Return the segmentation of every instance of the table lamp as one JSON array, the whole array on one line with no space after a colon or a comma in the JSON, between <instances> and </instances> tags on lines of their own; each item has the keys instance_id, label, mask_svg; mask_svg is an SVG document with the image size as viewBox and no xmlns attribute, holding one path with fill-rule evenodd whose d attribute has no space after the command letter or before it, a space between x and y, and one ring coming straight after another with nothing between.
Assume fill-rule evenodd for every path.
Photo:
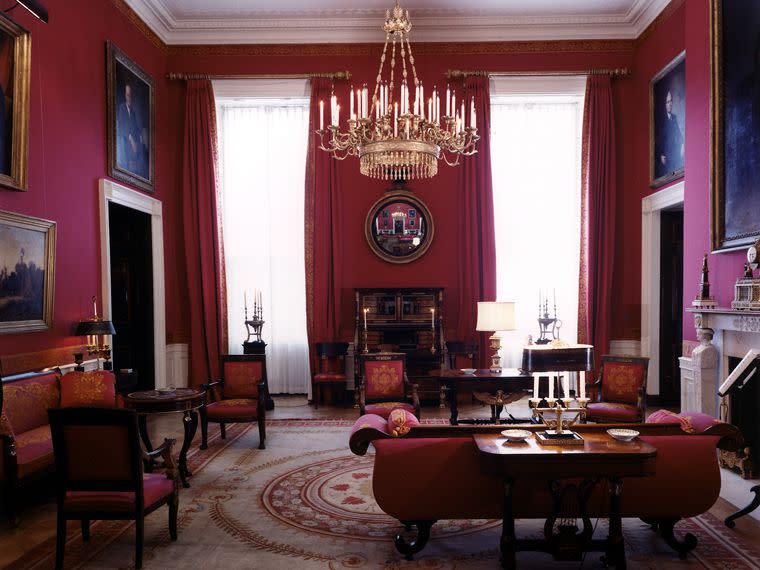
<instances>
[{"instance_id":1,"label":"table lamp","mask_svg":"<svg viewBox=\"0 0 760 570\"><path fill-rule=\"evenodd\" d=\"M515 330L515 302L478 302L478 310L476 330L483 332L487 331L495 333L489 338L490 344L490 348L493 353L491 357L492 363L490 370L493 373L501 373L502 369L499 351L501 347L500 338L497 333L501 331Z\"/></svg>"},{"instance_id":2,"label":"table lamp","mask_svg":"<svg viewBox=\"0 0 760 570\"><path fill-rule=\"evenodd\" d=\"M111 355L111 348L103 337L116 334L115 328L110 320L104 320L99 317L97 311L96 298L93 297L94 316L90 319L79 322L75 334L78 336L85 336L87 339L87 350L88 354L96 354L98 359L102 356L104 359L103 370L112 370Z\"/></svg>"}]
</instances>

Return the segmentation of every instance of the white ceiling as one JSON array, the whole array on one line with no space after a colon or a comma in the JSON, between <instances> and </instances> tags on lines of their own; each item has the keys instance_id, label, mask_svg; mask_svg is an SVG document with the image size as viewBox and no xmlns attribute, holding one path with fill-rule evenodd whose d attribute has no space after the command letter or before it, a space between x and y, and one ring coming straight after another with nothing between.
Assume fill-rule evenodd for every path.
<instances>
[{"instance_id":1,"label":"white ceiling","mask_svg":"<svg viewBox=\"0 0 760 570\"><path fill-rule=\"evenodd\" d=\"M322 0L318 3L310 0L279 0L275 2L260 0L125 0L166 44L227 44L383 42L384 36L381 27L386 9L393 8L394 0ZM401 5L411 13L413 41L498 41L566 39L634 39L643 31L671 0L466 0L402 0Z\"/></svg>"}]
</instances>

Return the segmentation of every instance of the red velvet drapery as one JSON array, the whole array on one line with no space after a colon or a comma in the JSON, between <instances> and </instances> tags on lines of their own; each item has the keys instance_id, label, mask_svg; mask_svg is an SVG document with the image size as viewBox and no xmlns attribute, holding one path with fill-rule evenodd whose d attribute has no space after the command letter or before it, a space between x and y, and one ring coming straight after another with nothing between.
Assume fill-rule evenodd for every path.
<instances>
[{"instance_id":1,"label":"red velvet drapery","mask_svg":"<svg viewBox=\"0 0 760 570\"><path fill-rule=\"evenodd\" d=\"M210 80L187 80L182 186L183 227L190 319L189 378L190 386L197 386L220 376L219 355L226 350L226 319L223 252L217 178L217 137L214 94Z\"/></svg>"},{"instance_id":2,"label":"red velvet drapery","mask_svg":"<svg viewBox=\"0 0 760 570\"><path fill-rule=\"evenodd\" d=\"M496 261L490 141L490 93L488 76L469 76L465 81L465 110L469 109L470 101L474 98L478 132L481 138L477 143L477 154L463 158L460 168L460 190L459 206L461 226L459 230L459 306L457 326L457 338L461 340L472 339L477 335L480 348L481 367L488 363L487 334L478 335L475 330L477 319L477 301L495 301L496 293Z\"/></svg>"},{"instance_id":3,"label":"red velvet drapery","mask_svg":"<svg viewBox=\"0 0 760 570\"><path fill-rule=\"evenodd\" d=\"M599 358L608 353L611 333L612 285L614 263L616 190L615 186L616 174L615 131L611 76L604 74L588 76L585 99L582 140L581 247L579 290L578 336L579 342L593 344L595 348L595 368L599 371Z\"/></svg>"},{"instance_id":4,"label":"red velvet drapery","mask_svg":"<svg viewBox=\"0 0 760 570\"><path fill-rule=\"evenodd\" d=\"M313 349L316 342L338 340L340 332L341 304L339 282L341 278L342 262L341 219L337 180L337 161L328 153L318 148L319 138L315 133L319 126L319 102L323 100L329 109L329 101L332 91L332 80L328 78L312 78L309 125L309 139L306 168L305 199L305 257L307 308L307 330L312 360L315 354ZM312 369L317 370L316 362L312 361Z\"/></svg>"}]
</instances>

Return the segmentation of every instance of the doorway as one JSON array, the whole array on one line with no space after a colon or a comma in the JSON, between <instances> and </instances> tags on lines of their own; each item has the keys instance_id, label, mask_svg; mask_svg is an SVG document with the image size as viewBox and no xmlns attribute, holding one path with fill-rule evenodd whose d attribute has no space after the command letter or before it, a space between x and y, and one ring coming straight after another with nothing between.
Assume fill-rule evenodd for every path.
<instances>
[{"instance_id":1,"label":"doorway","mask_svg":"<svg viewBox=\"0 0 760 570\"><path fill-rule=\"evenodd\" d=\"M661 212L660 219L660 324L659 357L660 402L664 406L672 406L680 404L680 369L678 359L682 353L683 312L683 208L679 207Z\"/></svg>"},{"instance_id":2,"label":"doorway","mask_svg":"<svg viewBox=\"0 0 760 570\"><path fill-rule=\"evenodd\" d=\"M113 202L108 205L109 211L109 246L111 289L111 319L117 332L112 341L115 367L117 371L131 370L137 382L137 389L146 390L155 388L154 367L153 293L151 215Z\"/></svg>"}]
</instances>

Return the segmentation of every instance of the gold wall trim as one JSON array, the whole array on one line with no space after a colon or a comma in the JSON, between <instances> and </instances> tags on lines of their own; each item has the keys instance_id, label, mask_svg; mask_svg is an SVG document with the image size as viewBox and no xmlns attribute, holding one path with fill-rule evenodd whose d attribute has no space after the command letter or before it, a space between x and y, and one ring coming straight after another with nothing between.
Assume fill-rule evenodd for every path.
<instances>
[{"instance_id":1,"label":"gold wall trim","mask_svg":"<svg viewBox=\"0 0 760 570\"><path fill-rule=\"evenodd\" d=\"M646 41L656 30L659 26L673 15L681 6L685 4L685 0L671 0L671 1L637 38L636 37L635 44L637 48Z\"/></svg>"},{"instance_id":2,"label":"gold wall trim","mask_svg":"<svg viewBox=\"0 0 760 570\"><path fill-rule=\"evenodd\" d=\"M161 50L165 55L167 52L167 45L161 39L140 17L126 2L125 0L111 0L113 5L150 41L153 45Z\"/></svg>"},{"instance_id":3,"label":"gold wall trim","mask_svg":"<svg viewBox=\"0 0 760 570\"><path fill-rule=\"evenodd\" d=\"M415 43L415 55L491 55L525 53L622 52L632 52L634 48L634 40L559 40L555 41L476 42L446 43ZM309 57L344 56L379 56L382 51L382 44L264 44L260 45L168 45L169 56L241 56L282 57L305 56Z\"/></svg>"}]
</instances>

